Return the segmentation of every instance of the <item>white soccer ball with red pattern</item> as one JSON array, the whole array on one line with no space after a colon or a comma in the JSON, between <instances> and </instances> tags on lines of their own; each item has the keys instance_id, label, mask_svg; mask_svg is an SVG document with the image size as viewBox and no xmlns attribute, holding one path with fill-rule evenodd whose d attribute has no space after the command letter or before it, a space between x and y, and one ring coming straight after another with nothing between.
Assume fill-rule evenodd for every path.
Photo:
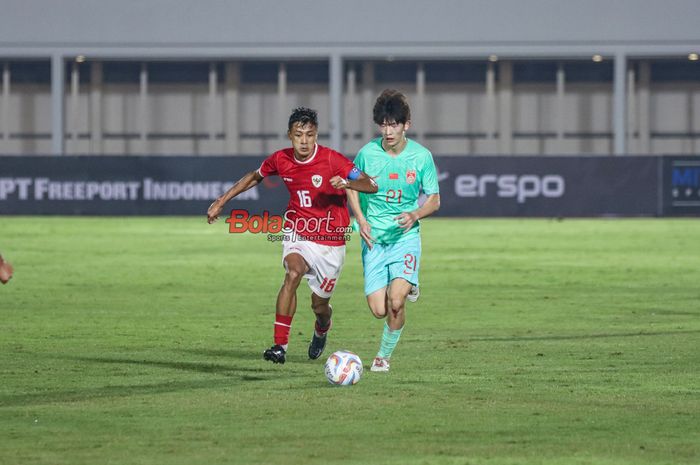
<instances>
[{"instance_id":1,"label":"white soccer ball with red pattern","mask_svg":"<svg viewBox=\"0 0 700 465\"><path fill-rule=\"evenodd\" d=\"M344 386L349 385L353 385L360 381L363 371L363 366L360 357L353 352L341 350L337 351L330 355L325 364L325 373L328 380L331 384Z\"/></svg>"}]
</instances>

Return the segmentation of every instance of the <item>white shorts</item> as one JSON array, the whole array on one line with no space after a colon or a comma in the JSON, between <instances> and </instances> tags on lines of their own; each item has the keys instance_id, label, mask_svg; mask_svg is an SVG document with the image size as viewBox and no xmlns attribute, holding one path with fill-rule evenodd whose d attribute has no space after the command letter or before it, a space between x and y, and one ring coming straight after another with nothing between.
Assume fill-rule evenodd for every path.
<instances>
[{"instance_id":1,"label":"white shorts","mask_svg":"<svg viewBox=\"0 0 700 465\"><path fill-rule=\"evenodd\" d=\"M303 276L308 279L308 284L311 290L317 295L323 298L330 298L340 275L344 262L346 246L333 246L323 245L310 241L299 240L295 241L285 240L283 243L283 265L286 270L286 264L284 258L291 253L298 253L303 257L309 267L309 271Z\"/></svg>"}]
</instances>

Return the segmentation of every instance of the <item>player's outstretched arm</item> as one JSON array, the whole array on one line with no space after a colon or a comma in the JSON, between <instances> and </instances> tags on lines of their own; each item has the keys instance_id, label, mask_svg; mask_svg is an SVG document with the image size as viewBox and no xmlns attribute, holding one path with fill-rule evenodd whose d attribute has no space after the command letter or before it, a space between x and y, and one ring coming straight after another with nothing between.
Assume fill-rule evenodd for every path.
<instances>
[{"instance_id":1,"label":"player's outstretched arm","mask_svg":"<svg viewBox=\"0 0 700 465\"><path fill-rule=\"evenodd\" d=\"M348 203L354 216L358 223L360 235L371 250L374 240L371 234L371 227L368 222L361 209L360 205L358 192L351 190L347 190L347 195Z\"/></svg>"},{"instance_id":2,"label":"player's outstretched arm","mask_svg":"<svg viewBox=\"0 0 700 465\"><path fill-rule=\"evenodd\" d=\"M378 191L378 187L375 181L364 172L360 172L359 176L355 179L346 179L339 176L334 176L330 181L331 185L337 189L343 189L352 190L365 193L375 193Z\"/></svg>"},{"instance_id":3,"label":"player's outstretched arm","mask_svg":"<svg viewBox=\"0 0 700 465\"><path fill-rule=\"evenodd\" d=\"M225 204L239 194L259 184L264 179L256 170L248 173L240 179L226 192L212 203L208 209L207 214L207 221L210 224L217 220Z\"/></svg>"},{"instance_id":4,"label":"player's outstretched arm","mask_svg":"<svg viewBox=\"0 0 700 465\"><path fill-rule=\"evenodd\" d=\"M440 206L440 194L431 194L428 195L425 203L419 208L413 211L402 213L395 218L399 225L405 232L409 230L415 222L432 214L439 210Z\"/></svg>"}]
</instances>

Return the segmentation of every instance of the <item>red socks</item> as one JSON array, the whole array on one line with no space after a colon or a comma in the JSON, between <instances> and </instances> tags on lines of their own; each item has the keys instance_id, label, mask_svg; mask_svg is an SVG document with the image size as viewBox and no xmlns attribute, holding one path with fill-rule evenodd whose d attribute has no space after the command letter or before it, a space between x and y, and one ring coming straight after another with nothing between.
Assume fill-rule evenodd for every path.
<instances>
[{"instance_id":1,"label":"red socks","mask_svg":"<svg viewBox=\"0 0 700 465\"><path fill-rule=\"evenodd\" d=\"M292 316L277 314L275 315L274 332L274 344L282 346L286 351L289 341L289 336L293 318L293 314ZM330 321L327 327L321 327L317 319L314 329L317 336L322 337L328 332L332 325Z\"/></svg>"},{"instance_id":2,"label":"red socks","mask_svg":"<svg viewBox=\"0 0 700 465\"><path fill-rule=\"evenodd\" d=\"M286 350L287 348L293 315L291 316L276 314L275 318L274 329L274 344L282 346Z\"/></svg>"},{"instance_id":3,"label":"red socks","mask_svg":"<svg viewBox=\"0 0 700 465\"><path fill-rule=\"evenodd\" d=\"M322 337L328 332L332 325L332 323L330 320L327 327L323 328L320 326L318 320L316 320L315 325L315 332L318 337Z\"/></svg>"}]
</instances>

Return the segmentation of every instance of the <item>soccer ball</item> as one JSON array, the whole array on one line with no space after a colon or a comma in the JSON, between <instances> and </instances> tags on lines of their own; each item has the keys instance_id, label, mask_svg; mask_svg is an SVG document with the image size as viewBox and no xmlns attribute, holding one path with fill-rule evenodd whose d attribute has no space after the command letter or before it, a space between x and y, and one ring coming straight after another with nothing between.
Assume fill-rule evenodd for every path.
<instances>
[{"instance_id":1,"label":"soccer ball","mask_svg":"<svg viewBox=\"0 0 700 465\"><path fill-rule=\"evenodd\" d=\"M340 350L342 351L337 351L330 355L325 364L325 373L329 382L334 385L354 385L359 381L363 372L363 366L359 357L353 352Z\"/></svg>"}]
</instances>

